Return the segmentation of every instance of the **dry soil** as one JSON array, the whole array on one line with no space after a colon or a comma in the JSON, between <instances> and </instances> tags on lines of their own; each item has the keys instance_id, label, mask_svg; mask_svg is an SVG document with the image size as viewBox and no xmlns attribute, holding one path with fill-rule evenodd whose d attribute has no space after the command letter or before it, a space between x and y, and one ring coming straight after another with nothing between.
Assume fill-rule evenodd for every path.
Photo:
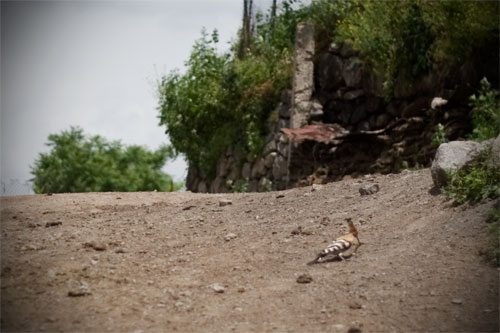
<instances>
[{"instance_id":1,"label":"dry soil","mask_svg":"<svg viewBox=\"0 0 500 333\"><path fill-rule=\"evenodd\" d=\"M499 331L499 270L486 262L479 254L487 245L486 218L494 202L456 208L441 195L433 193L430 171L426 169L393 175L368 176L312 187L306 187L278 192L234 194L156 193L98 193L39 195L1 198L1 331L121 331L257 332L274 331L311 332L448 332ZM363 244L356 255L345 261L336 261L306 266L324 246L347 231L346 217L353 218ZM360 196L359 187L377 182L381 190L376 194ZM223 200L232 204L221 206Z\"/></svg>"}]
</instances>

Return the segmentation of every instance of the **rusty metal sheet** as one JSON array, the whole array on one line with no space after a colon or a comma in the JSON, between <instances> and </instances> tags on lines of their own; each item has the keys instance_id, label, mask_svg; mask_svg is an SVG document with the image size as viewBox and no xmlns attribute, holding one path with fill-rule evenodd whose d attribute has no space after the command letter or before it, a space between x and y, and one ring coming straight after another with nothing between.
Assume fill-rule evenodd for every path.
<instances>
[{"instance_id":1,"label":"rusty metal sheet","mask_svg":"<svg viewBox=\"0 0 500 333\"><path fill-rule=\"evenodd\" d=\"M347 136L350 132L338 124L315 124L311 125L308 125L297 129L281 128L281 131L286 134L289 139L294 142L300 143L306 140L311 140L327 144L331 143L336 140L341 139Z\"/></svg>"}]
</instances>

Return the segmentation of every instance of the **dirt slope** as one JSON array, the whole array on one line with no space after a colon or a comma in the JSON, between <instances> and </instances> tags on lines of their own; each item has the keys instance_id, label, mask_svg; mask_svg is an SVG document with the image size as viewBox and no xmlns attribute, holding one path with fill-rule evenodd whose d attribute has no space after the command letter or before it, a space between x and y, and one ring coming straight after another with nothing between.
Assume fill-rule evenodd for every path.
<instances>
[{"instance_id":1,"label":"dirt slope","mask_svg":"<svg viewBox=\"0 0 500 333\"><path fill-rule=\"evenodd\" d=\"M485 219L493 202L470 207L453 207L440 196L429 194L432 184L429 169L401 174L353 179L327 184L315 190L308 187L279 192L246 194L140 193L64 194L1 198L1 331L239 331L351 332L468 331L499 331L499 271L485 263L478 252L485 247ZM305 265L331 240L347 231L344 217L352 217L364 242L357 255L344 262L332 262L310 266ZM380 191L375 195L361 196L358 191L362 184L379 183ZM297 283L297 277L307 273L314 279L308 284ZM221 199L231 199L232 205L218 206ZM302 231L291 233L300 226Z\"/></svg>"}]
</instances>

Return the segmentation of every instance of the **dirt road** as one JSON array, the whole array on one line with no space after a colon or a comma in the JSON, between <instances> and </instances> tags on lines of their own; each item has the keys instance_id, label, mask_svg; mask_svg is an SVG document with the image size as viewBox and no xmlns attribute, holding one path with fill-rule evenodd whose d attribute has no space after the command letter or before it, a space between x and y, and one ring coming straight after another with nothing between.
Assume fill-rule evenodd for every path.
<instances>
[{"instance_id":1,"label":"dirt road","mask_svg":"<svg viewBox=\"0 0 500 333\"><path fill-rule=\"evenodd\" d=\"M432 195L430 171L426 169L402 174L349 179L316 187L306 187L280 192L237 194L151 193L115 193L59 194L1 198L1 331L125 331L254 332L273 331L320 332L499 331L499 270L486 263L478 253L486 247L485 219L494 202L474 206L454 207L441 195ZM309 266L305 265L329 242L347 231L345 217L352 217L358 227L360 240L366 243L352 259ZM376 194L360 196L359 187L377 182L381 190ZM313 279L310 283L298 283L296 279L305 273ZM231 204L219 206L222 199L230 200Z\"/></svg>"}]
</instances>

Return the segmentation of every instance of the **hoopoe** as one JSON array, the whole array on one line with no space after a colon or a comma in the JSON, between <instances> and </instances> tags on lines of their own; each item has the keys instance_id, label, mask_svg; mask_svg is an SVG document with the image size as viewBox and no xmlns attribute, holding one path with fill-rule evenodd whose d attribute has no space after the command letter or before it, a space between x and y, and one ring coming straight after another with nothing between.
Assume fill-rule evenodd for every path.
<instances>
[{"instance_id":1,"label":"hoopoe","mask_svg":"<svg viewBox=\"0 0 500 333\"><path fill-rule=\"evenodd\" d=\"M346 220L349 226L349 233L345 235L340 237L334 241L327 247L323 251L318 254L317 258L307 264L310 265L319 263L324 261L325 257L329 256L333 258L339 258L344 261L346 259L343 257L348 257L353 255L363 243L362 244L358 237L358 232L353 223L351 218L347 218Z\"/></svg>"}]
</instances>

